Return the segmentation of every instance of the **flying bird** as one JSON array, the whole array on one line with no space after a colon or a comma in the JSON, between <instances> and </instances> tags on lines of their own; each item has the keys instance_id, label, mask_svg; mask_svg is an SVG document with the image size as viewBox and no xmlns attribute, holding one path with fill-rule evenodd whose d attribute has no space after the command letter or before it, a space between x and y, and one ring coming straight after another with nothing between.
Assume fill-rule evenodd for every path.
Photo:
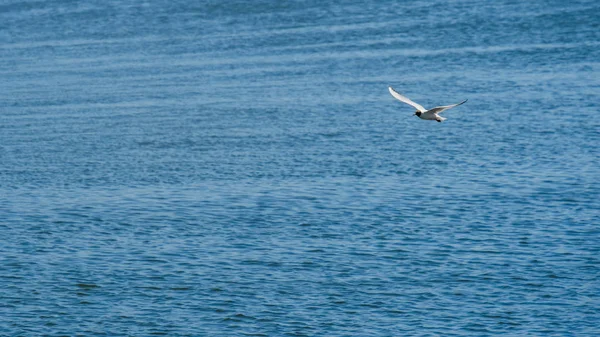
<instances>
[{"instance_id":1,"label":"flying bird","mask_svg":"<svg viewBox=\"0 0 600 337\"><path fill-rule=\"evenodd\" d=\"M467 99L461 102L456 104L444 106L439 106L428 110L419 104L414 102L408 98L395 91L390 85L388 88L392 96L397 99L416 108L417 110L414 115L415 115L422 119L427 120L435 120L439 123L447 119L438 115L439 113L467 102Z\"/></svg>"}]
</instances>

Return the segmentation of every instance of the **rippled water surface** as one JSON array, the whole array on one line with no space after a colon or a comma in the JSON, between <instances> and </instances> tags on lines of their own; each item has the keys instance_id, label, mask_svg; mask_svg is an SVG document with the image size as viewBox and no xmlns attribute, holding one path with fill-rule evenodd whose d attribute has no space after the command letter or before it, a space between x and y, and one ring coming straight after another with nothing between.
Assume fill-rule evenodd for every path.
<instances>
[{"instance_id":1,"label":"rippled water surface","mask_svg":"<svg viewBox=\"0 0 600 337\"><path fill-rule=\"evenodd\" d=\"M0 2L0 336L410 336L600 336L600 59L600 4L596 1L315 1L6 1ZM426 107L470 101L445 113L445 123L419 120L412 108L393 99L386 90L389 84Z\"/></svg>"}]
</instances>

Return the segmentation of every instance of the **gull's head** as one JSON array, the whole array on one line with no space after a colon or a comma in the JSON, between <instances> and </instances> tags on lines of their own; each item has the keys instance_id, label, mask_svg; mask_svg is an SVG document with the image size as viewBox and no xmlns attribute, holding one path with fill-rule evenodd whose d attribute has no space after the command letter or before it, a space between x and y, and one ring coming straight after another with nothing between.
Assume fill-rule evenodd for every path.
<instances>
[{"instance_id":1,"label":"gull's head","mask_svg":"<svg viewBox=\"0 0 600 337\"><path fill-rule=\"evenodd\" d=\"M420 117L421 113L420 111L417 111L413 114L415 115L419 117Z\"/></svg>"}]
</instances>

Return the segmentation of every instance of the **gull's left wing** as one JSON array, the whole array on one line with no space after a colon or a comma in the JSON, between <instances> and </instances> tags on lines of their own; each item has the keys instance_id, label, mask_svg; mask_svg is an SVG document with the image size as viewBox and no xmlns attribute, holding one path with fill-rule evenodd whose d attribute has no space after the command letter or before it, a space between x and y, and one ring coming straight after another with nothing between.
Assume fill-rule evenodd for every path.
<instances>
[{"instance_id":1,"label":"gull's left wing","mask_svg":"<svg viewBox=\"0 0 600 337\"><path fill-rule=\"evenodd\" d=\"M412 106L421 112L425 112L426 110L424 107L419 104L416 103L404 96L395 91L390 85L388 88L392 96L401 101Z\"/></svg>"}]
</instances>

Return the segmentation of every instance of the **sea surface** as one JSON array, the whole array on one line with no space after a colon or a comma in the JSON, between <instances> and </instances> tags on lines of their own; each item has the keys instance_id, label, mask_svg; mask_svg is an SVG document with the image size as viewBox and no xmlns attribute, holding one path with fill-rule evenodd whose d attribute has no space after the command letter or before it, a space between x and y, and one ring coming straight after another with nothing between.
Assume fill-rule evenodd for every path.
<instances>
[{"instance_id":1,"label":"sea surface","mask_svg":"<svg viewBox=\"0 0 600 337\"><path fill-rule=\"evenodd\" d=\"M0 336L600 336L600 5L599 1L429 0L387 1L114 0L78 1L1 0L0 5ZM388 85L427 107L470 101L445 113L444 123L419 120L411 107L392 98Z\"/></svg>"}]
</instances>

